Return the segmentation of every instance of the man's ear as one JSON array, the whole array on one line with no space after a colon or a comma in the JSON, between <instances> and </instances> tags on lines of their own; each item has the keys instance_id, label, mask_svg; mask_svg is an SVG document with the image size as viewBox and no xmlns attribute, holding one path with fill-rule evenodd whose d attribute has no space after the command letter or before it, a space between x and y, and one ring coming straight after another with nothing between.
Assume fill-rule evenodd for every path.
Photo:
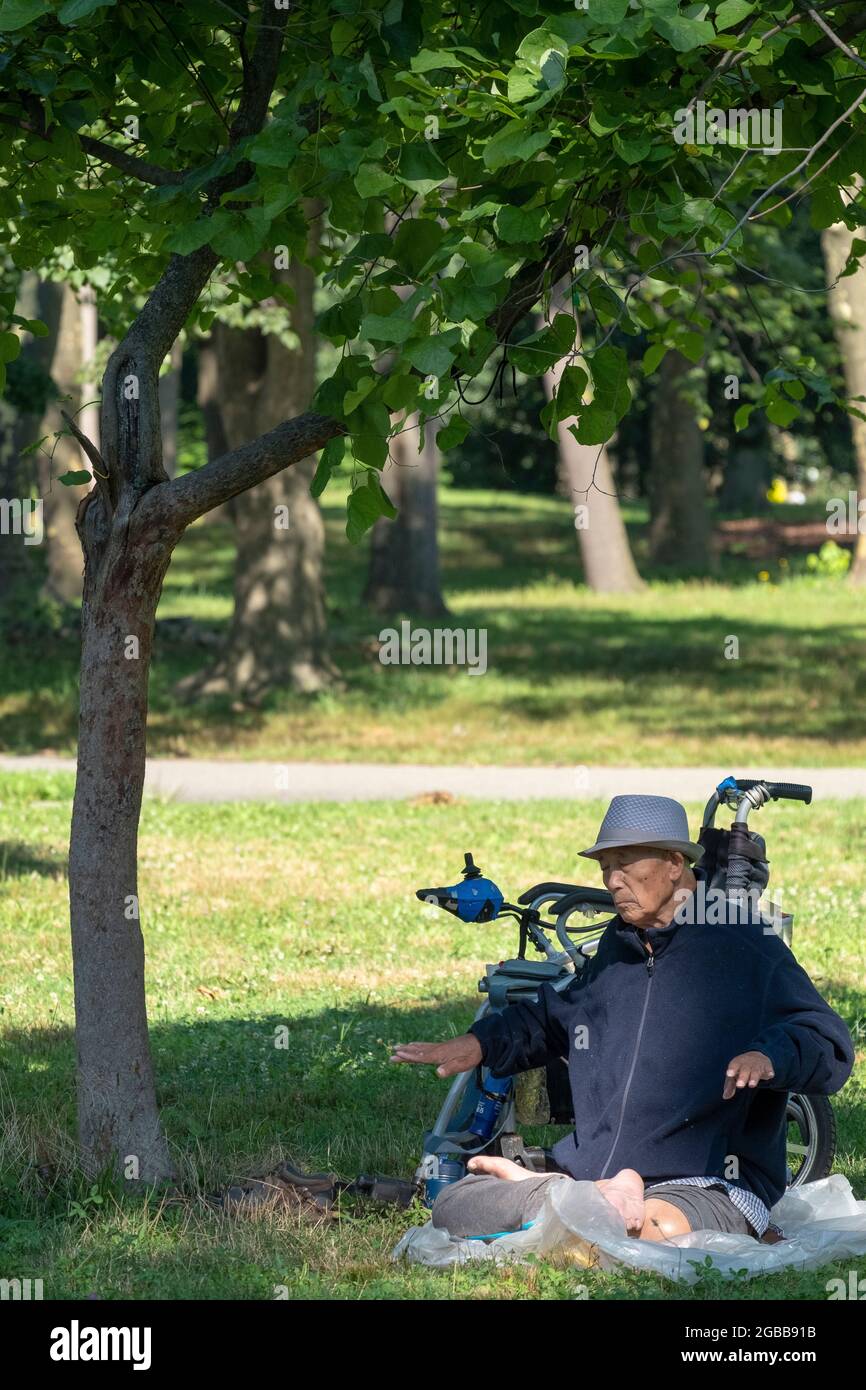
<instances>
[{"instance_id":1,"label":"man's ear","mask_svg":"<svg viewBox=\"0 0 866 1390\"><path fill-rule=\"evenodd\" d=\"M668 851L671 867L671 877L672 881L677 881L682 875L686 862L685 856L680 851Z\"/></svg>"}]
</instances>

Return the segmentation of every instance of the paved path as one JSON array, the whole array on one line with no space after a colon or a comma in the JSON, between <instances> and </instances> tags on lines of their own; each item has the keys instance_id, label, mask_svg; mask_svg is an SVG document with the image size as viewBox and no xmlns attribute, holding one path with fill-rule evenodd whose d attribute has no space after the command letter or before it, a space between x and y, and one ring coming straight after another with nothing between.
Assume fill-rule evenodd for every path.
<instances>
[{"instance_id":1,"label":"paved path","mask_svg":"<svg viewBox=\"0 0 866 1390\"><path fill-rule=\"evenodd\" d=\"M252 800L288 802L400 799L443 790L457 796L499 800L596 798L603 800L620 793L655 793L686 801L704 801L718 781L732 769L725 767L675 768L435 766L371 764L249 762L189 759L150 759L147 765L145 792L193 802ZM866 797L866 769L838 768L789 768L768 766L743 769L743 776L760 774L772 780L806 783L814 788L815 799ZM75 760L43 755L20 757L0 755L0 770L75 771Z\"/></svg>"}]
</instances>

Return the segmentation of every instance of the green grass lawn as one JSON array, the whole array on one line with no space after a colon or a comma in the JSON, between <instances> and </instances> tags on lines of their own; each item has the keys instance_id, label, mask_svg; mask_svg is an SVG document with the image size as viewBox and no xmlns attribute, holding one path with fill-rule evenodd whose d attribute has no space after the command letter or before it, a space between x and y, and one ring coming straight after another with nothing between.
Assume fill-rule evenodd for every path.
<instances>
[{"instance_id":1,"label":"green grass lawn","mask_svg":"<svg viewBox=\"0 0 866 1390\"><path fill-rule=\"evenodd\" d=\"M415 887L454 880L467 848L510 896L547 877L597 882L576 851L594 835L604 807L591 803L269 805L186 805L148 800L143 813L139 884L148 957L148 995L160 1104L187 1197L177 1207L90 1189L75 1173L72 1002L65 867L72 778L33 774L0 777L0 912L4 933L0 1069L0 1270L5 1278L43 1278L45 1298L272 1298L277 1285L294 1297L347 1299L572 1298L581 1283L593 1298L824 1299L827 1278L846 1277L848 1264L724 1285L709 1275L690 1291L650 1275L557 1269L551 1264L438 1272L391 1263L388 1255L402 1232L426 1214L346 1206L337 1222L310 1226L289 1215L232 1219L210 1211L201 1195L289 1158L303 1168L410 1176L447 1084L430 1069L389 1064L394 1042L444 1038L464 1031L477 1005L476 983L486 961L514 953L513 924L464 925L415 901ZM834 1102L840 1131L836 1170L848 1176L858 1197L866 1197L866 968L865 805L849 800L809 808L779 805L764 815L774 878L795 916L795 953L827 1000L846 1020L858 1044L858 1070ZM275 1028L289 1026L290 1050L274 1047Z\"/></svg>"},{"instance_id":2,"label":"green grass lawn","mask_svg":"<svg viewBox=\"0 0 866 1390\"><path fill-rule=\"evenodd\" d=\"M727 555L718 582L656 576L641 595L610 597L589 592L582 584L569 505L557 498L443 488L441 502L443 583L454 626L486 629L488 670L480 677L461 668L382 666L373 644L389 622L360 607L368 546L350 547L345 537L344 491L337 483L323 498L327 530L327 587L331 647L345 687L314 699L277 690L261 709L233 710L227 698L181 706L171 693L176 680L210 659L205 648L158 637L151 683L150 753L285 760L592 765L713 765L743 773L776 765L866 765L866 616L861 598L841 581L807 575L802 553L762 571L761 563ZM33 635L7 650L0 661L0 749L14 752L75 751L78 646L74 637ZM201 522L186 534L169 569L158 614L162 618L190 616L223 632L231 614L233 539L229 525ZM647 574L644 514L626 508L637 559ZM724 655L731 635L739 639L738 660Z\"/></svg>"}]
</instances>

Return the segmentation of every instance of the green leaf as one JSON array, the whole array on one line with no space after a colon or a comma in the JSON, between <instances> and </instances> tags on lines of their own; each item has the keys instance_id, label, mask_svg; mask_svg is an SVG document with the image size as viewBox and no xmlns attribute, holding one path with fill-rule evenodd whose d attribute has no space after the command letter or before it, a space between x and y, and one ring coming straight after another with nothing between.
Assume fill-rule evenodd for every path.
<instances>
[{"instance_id":1,"label":"green leaf","mask_svg":"<svg viewBox=\"0 0 866 1390\"><path fill-rule=\"evenodd\" d=\"M549 216L545 208L540 208L527 210L510 206L501 206L494 221L499 239L507 243L535 242L540 236Z\"/></svg>"},{"instance_id":2,"label":"green leaf","mask_svg":"<svg viewBox=\"0 0 866 1390\"><path fill-rule=\"evenodd\" d=\"M23 328L28 331L35 337L41 338L49 336L50 330L48 325L38 319L19 318L18 316L14 316L17 323Z\"/></svg>"},{"instance_id":3,"label":"green leaf","mask_svg":"<svg viewBox=\"0 0 866 1390\"><path fill-rule=\"evenodd\" d=\"M418 406L419 391L423 385L422 380L416 375L409 373L400 373L389 377L382 391L382 397L388 407L395 412L412 411Z\"/></svg>"},{"instance_id":4,"label":"green leaf","mask_svg":"<svg viewBox=\"0 0 866 1390\"><path fill-rule=\"evenodd\" d=\"M509 164L518 163L530 160L533 156L545 148L553 137L552 130L531 132L523 121L513 120L484 145L483 158L484 165L491 171L495 171Z\"/></svg>"},{"instance_id":5,"label":"green leaf","mask_svg":"<svg viewBox=\"0 0 866 1390\"><path fill-rule=\"evenodd\" d=\"M175 252L181 255L187 255L209 242L221 213L216 213L211 217L202 217L179 228L165 244L167 250Z\"/></svg>"},{"instance_id":6,"label":"green leaf","mask_svg":"<svg viewBox=\"0 0 866 1390\"><path fill-rule=\"evenodd\" d=\"M810 224L816 230L822 230L843 219L844 206L838 188L827 183L813 187L811 198Z\"/></svg>"},{"instance_id":7,"label":"green leaf","mask_svg":"<svg viewBox=\"0 0 866 1390\"><path fill-rule=\"evenodd\" d=\"M78 486L91 483L93 480L93 476L88 470L73 470L65 473L59 476L58 481L65 486Z\"/></svg>"},{"instance_id":8,"label":"green leaf","mask_svg":"<svg viewBox=\"0 0 866 1390\"><path fill-rule=\"evenodd\" d=\"M430 142L420 142L403 146L398 164L400 181L416 192L426 195L448 178L448 171L433 149Z\"/></svg>"},{"instance_id":9,"label":"green leaf","mask_svg":"<svg viewBox=\"0 0 866 1390\"><path fill-rule=\"evenodd\" d=\"M669 349L668 345L664 343L656 343L649 347L643 356L642 365L645 374L650 375L656 370Z\"/></svg>"},{"instance_id":10,"label":"green leaf","mask_svg":"<svg viewBox=\"0 0 866 1390\"><path fill-rule=\"evenodd\" d=\"M314 476L310 485L311 494L315 497L319 497L329 481L332 471L343 462L347 442L345 436L338 436L328 441L321 453Z\"/></svg>"},{"instance_id":11,"label":"green leaf","mask_svg":"<svg viewBox=\"0 0 866 1390\"><path fill-rule=\"evenodd\" d=\"M376 469L382 469L388 457L388 444L391 421L388 409L382 402L367 399L353 413L351 424L351 449L357 461Z\"/></svg>"},{"instance_id":12,"label":"green leaf","mask_svg":"<svg viewBox=\"0 0 866 1390\"><path fill-rule=\"evenodd\" d=\"M584 369L575 365L569 365L563 370L556 396L556 417L560 422L575 416L579 416L583 408L583 395L588 383L588 376Z\"/></svg>"},{"instance_id":13,"label":"green leaf","mask_svg":"<svg viewBox=\"0 0 866 1390\"><path fill-rule=\"evenodd\" d=\"M383 169L380 165L364 163L359 168L354 178L354 185L360 196L364 198L378 196L394 186L395 179Z\"/></svg>"},{"instance_id":14,"label":"green leaf","mask_svg":"<svg viewBox=\"0 0 866 1390\"><path fill-rule=\"evenodd\" d=\"M746 403L738 407L734 417L734 423L735 429L738 433L748 425L751 414L756 407L753 403Z\"/></svg>"},{"instance_id":15,"label":"green leaf","mask_svg":"<svg viewBox=\"0 0 866 1390\"><path fill-rule=\"evenodd\" d=\"M705 350L705 341L702 334L695 332L687 332L677 339L677 348L692 364L697 364L701 359Z\"/></svg>"},{"instance_id":16,"label":"green leaf","mask_svg":"<svg viewBox=\"0 0 866 1390\"><path fill-rule=\"evenodd\" d=\"M242 213L229 213L227 223L222 223L216 233L211 239L211 245L216 252L229 260L245 262L253 258L262 247L266 232L263 222L257 224L257 219ZM262 209L252 209L251 213L256 212L262 215Z\"/></svg>"},{"instance_id":17,"label":"green leaf","mask_svg":"<svg viewBox=\"0 0 866 1390\"><path fill-rule=\"evenodd\" d=\"M351 492L348 499L346 535L352 544L357 544L380 516L395 518L398 513L382 488L378 474L372 471L368 473L366 481Z\"/></svg>"},{"instance_id":18,"label":"green leaf","mask_svg":"<svg viewBox=\"0 0 866 1390\"><path fill-rule=\"evenodd\" d=\"M470 422L463 417L455 413L451 418L446 426L439 430L437 437L437 446L442 451L446 451L451 448L462 444L470 430Z\"/></svg>"},{"instance_id":19,"label":"green leaf","mask_svg":"<svg viewBox=\"0 0 866 1390\"><path fill-rule=\"evenodd\" d=\"M722 0L714 16L714 25L717 32L722 32L726 29L734 27L754 11L755 5L752 0Z\"/></svg>"},{"instance_id":20,"label":"green leaf","mask_svg":"<svg viewBox=\"0 0 866 1390\"><path fill-rule=\"evenodd\" d=\"M446 334L441 334L423 342L410 345L405 354L410 363L426 375L441 377L450 369L454 358L454 353L451 343L456 335L455 331L450 331Z\"/></svg>"},{"instance_id":21,"label":"green leaf","mask_svg":"<svg viewBox=\"0 0 866 1390\"><path fill-rule=\"evenodd\" d=\"M362 314L362 305L359 297L354 297L332 306L316 318L316 330L339 344L340 340L353 339L358 335Z\"/></svg>"},{"instance_id":22,"label":"green leaf","mask_svg":"<svg viewBox=\"0 0 866 1390\"><path fill-rule=\"evenodd\" d=\"M692 19L682 14L676 13L657 14L652 15L652 26L661 37L666 39L677 52L686 53L711 42L715 36L713 25L707 21Z\"/></svg>"},{"instance_id":23,"label":"green leaf","mask_svg":"<svg viewBox=\"0 0 866 1390\"><path fill-rule=\"evenodd\" d=\"M414 323L410 320L393 315L386 316L370 313L362 319L360 327L360 337L384 343L399 344L406 342L413 332Z\"/></svg>"},{"instance_id":24,"label":"green leaf","mask_svg":"<svg viewBox=\"0 0 866 1390\"><path fill-rule=\"evenodd\" d=\"M531 335L509 350L509 359L516 368L527 375L541 375L573 349L576 327L575 321L570 315L560 313L555 315L553 322L550 326Z\"/></svg>"},{"instance_id":25,"label":"green leaf","mask_svg":"<svg viewBox=\"0 0 866 1390\"><path fill-rule=\"evenodd\" d=\"M0 0L0 32L11 32L22 28L47 12L51 8L47 0Z\"/></svg>"},{"instance_id":26,"label":"green leaf","mask_svg":"<svg viewBox=\"0 0 866 1390\"><path fill-rule=\"evenodd\" d=\"M345 394L343 405L343 411L346 416L350 415L375 388L381 382L381 377L373 376L366 376L361 378L357 386Z\"/></svg>"},{"instance_id":27,"label":"green leaf","mask_svg":"<svg viewBox=\"0 0 866 1390\"><path fill-rule=\"evenodd\" d=\"M787 402L777 398L766 405L766 416L775 424L784 428L791 424L800 415L797 405L792 402Z\"/></svg>"},{"instance_id":28,"label":"green leaf","mask_svg":"<svg viewBox=\"0 0 866 1390\"><path fill-rule=\"evenodd\" d=\"M370 52L366 51L358 66L365 79L368 92L371 98L377 102L382 102L382 96Z\"/></svg>"},{"instance_id":29,"label":"green leaf","mask_svg":"<svg viewBox=\"0 0 866 1390\"><path fill-rule=\"evenodd\" d=\"M298 134L296 126L273 120L255 138L249 146L248 155L252 162L259 166L287 169L298 156Z\"/></svg>"},{"instance_id":30,"label":"green leaf","mask_svg":"<svg viewBox=\"0 0 866 1390\"><path fill-rule=\"evenodd\" d=\"M613 145L620 157L629 165L635 165L643 162L652 149L652 140L648 133L641 131L635 131L630 134L622 135L617 131L613 136Z\"/></svg>"},{"instance_id":31,"label":"green leaf","mask_svg":"<svg viewBox=\"0 0 866 1390\"><path fill-rule=\"evenodd\" d=\"M495 306L496 296L491 288L479 286L463 276L459 276L453 280L444 280L441 287L444 305L448 316L455 324L467 321L478 323L482 322Z\"/></svg>"},{"instance_id":32,"label":"green leaf","mask_svg":"<svg viewBox=\"0 0 866 1390\"><path fill-rule=\"evenodd\" d=\"M5 364L15 360L18 357L21 350L21 341L17 334L6 332L0 332L0 362Z\"/></svg>"},{"instance_id":33,"label":"green leaf","mask_svg":"<svg viewBox=\"0 0 866 1390\"><path fill-rule=\"evenodd\" d=\"M72 25L99 9L115 5L118 0L67 0L67 3L63 4L58 13L58 18L64 25Z\"/></svg>"},{"instance_id":34,"label":"green leaf","mask_svg":"<svg viewBox=\"0 0 866 1390\"><path fill-rule=\"evenodd\" d=\"M616 427L616 417L614 413L599 406L594 400L584 409L577 427L569 426L570 430L581 444L592 445L605 444L612 436Z\"/></svg>"},{"instance_id":35,"label":"green leaf","mask_svg":"<svg viewBox=\"0 0 866 1390\"><path fill-rule=\"evenodd\" d=\"M441 247L445 234L444 229L431 218L416 218L404 218L394 238L393 250L394 258L402 268L406 269L414 279L418 277L423 268Z\"/></svg>"},{"instance_id":36,"label":"green leaf","mask_svg":"<svg viewBox=\"0 0 866 1390\"><path fill-rule=\"evenodd\" d=\"M418 53L412 56L410 63L411 71L423 73L438 69L461 68L468 66L465 59L459 55L458 51L421 49ZM484 62L481 54L475 54L479 61ZM463 52L473 52L473 50L464 49Z\"/></svg>"},{"instance_id":37,"label":"green leaf","mask_svg":"<svg viewBox=\"0 0 866 1390\"><path fill-rule=\"evenodd\" d=\"M595 352L590 362L594 389L594 404L613 413L615 420L620 420L629 407L631 398L628 382L628 357L622 349L609 345Z\"/></svg>"}]
</instances>

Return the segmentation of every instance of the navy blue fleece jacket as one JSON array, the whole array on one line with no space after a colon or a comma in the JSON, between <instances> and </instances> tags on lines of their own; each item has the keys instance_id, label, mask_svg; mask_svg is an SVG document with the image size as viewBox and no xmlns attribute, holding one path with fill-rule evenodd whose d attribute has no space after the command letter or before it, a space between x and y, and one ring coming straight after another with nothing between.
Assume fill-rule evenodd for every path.
<instances>
[{"instance_id":1,"label":"navy blue fleece jacket","mask_svg":"<svg viewBox=\"0 0 866 1390\"><path fill-rule=\"evenodd\" d=\"M664 928L636 929L616 917L609 923L585 969L561 992L544 983L535 1003L521 1002L478 1020L469 1029L481 1042L483 1062L498 1077L542 1066L555 1057L567 1059L576 1130L553 1146L558 1165L577 1179L597 1180L632 1167L648 1182L687 1176L717 1175L739 1181L771 1207L786 1188L786 1093L829 1095L839 1091L851 1073L855 1056L851 1036L843 1020L827 1005L780 936L760 923L713 925L679 922ZM736 1055L753 1050L767 1055L776 1075L723 1101L726 1066Z\"/></svg>"}]
</instances>

